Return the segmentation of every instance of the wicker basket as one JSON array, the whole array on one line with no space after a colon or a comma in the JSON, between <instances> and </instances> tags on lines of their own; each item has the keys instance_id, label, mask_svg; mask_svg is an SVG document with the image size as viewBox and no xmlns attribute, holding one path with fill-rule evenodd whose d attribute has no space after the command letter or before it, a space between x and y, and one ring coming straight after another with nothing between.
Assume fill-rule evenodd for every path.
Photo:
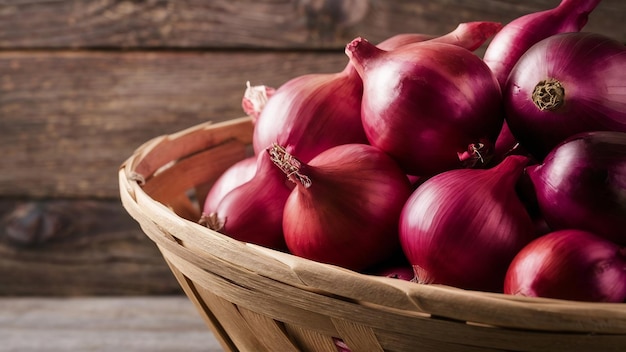
<instances>
[{"instance_id":1,"label":"wicker basket","mask_svg":"<svg viewBox=\"0 0 626 352\"><path fill-rule=\"evenodd\" d=\"M234 240L197 224L200 209L197 199L202 200L208 188L227 167L249 155L253 125L249 119L243 118L215 124L206 123L174 134L153 139L142 146L123 164L119 172L121 199L125 208L157 246L187 295L197 308L226 351L337 351L336 340L341 339L353 352L401 351L626 351L626 304L585 303L557 300L524 298L492 293L477 292L436 285L421 285L395 279L365 275Z\"/></svg>"}]
</instances>

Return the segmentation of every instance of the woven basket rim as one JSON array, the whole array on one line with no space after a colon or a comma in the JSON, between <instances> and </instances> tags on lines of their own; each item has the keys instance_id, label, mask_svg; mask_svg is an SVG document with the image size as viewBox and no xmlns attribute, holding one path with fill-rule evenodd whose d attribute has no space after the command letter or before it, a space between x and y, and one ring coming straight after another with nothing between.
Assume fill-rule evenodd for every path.
<instances>
[{"instance_id":1,"label":"woven basket rim","mask_svg":"<svg viewBox=\"0 0 626 352\"><path fill-rule=\"evenodd\" d=\"M220 140L199 141L194 135L214 131L228 131L232 126L251 128L251 120L246 117L215 123L208 122L199 124L178 132L153 138L142 145L121 165L118 173L121 200L124 207L132 217L141 224L145 234L157 243L168 243L173 249L184 246L191 262L200 267L206 258L217 258L227 265L235 266L269 279L278 281L310 291L364 303L382 309L396 311L408 316L426 314L491 326L542 331L577 332L616 334L626 334L626 303L597 303L515 296L498 293L465 290L442 285L423 285L400 280L363 274L331 265L316 262L285 253L238 241L181 217L166 205L155 200L143 190L145 183L162 168L175 166L176 161L197 149L207 148L234 139L246 143L250 143L250 137L239 133L225 133ZM155 155L155 150L165 150L174 143L190 143L189 147L182 148L177 154ZM337 282L348 283L341 286Z\"/></svg>"}]
</instances>

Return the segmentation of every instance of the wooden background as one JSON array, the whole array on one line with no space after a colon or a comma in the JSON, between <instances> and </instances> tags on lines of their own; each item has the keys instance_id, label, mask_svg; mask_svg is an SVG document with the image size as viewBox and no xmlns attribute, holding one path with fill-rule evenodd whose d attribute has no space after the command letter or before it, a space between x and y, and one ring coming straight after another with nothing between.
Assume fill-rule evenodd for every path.
<instances>
[{"instance_id":1,"label":"wooden background","mask_svg":"<svg viewBox=\"0 0 626 352\"><path fill-rule=\"evenodd\" d=\"M294 76L312 72L336 72L345 66L344 45L358 35L377 42L394 34L406 32L442 34L454 29L459 22L487 20L505 23L524 14L557 6L559 0L419 0L186 0L81 1L75 0L9 0L0 3L0 295L127 295L181 293L178 286L155 247L123 209L118 199L117 168L138 146L154 136L171 133L208 120L219 121L243 116L240 104L246 81L277 87ZM626 6L624 0L603 0L591 16L586 30L606 34L626 43Z\"/></svg>"}]
</instances>

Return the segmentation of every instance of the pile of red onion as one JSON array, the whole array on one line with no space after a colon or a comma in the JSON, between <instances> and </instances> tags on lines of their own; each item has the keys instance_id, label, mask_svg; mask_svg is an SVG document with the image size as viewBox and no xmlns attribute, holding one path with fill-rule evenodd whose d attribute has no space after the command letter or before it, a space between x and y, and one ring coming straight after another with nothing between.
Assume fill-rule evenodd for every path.
<instances>
[{"instance_id":1,"label":"pile of red onion","mask_svg":"<svg viewBox=\"0 0 626 352\"><path fill-rule=\"evenodd\" d=\"M231 166L214 185L203 203L202 224L241 241L251 242L312 260L370 274L427 284L448 285L465 289L585 301L626 302L626 51L623 43L603 35L581 31L599 0L564 0L556 8L523 16L503 26L493 22L465 22L443 36L403 33L376 45L361 36L346 44L346 69L337 73L314 73L294 78L277 88L248 85L241 103L245 113L254 120L254 156ZM483 58L473 51L490 40Z\"/></svg>"}]
</instances>

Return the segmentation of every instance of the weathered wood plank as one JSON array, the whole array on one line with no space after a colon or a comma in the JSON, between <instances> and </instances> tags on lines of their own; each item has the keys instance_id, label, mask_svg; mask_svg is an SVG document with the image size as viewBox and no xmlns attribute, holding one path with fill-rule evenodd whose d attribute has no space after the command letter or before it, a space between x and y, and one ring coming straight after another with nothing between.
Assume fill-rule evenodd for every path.
<instances>
[{"instance_id":1,"label":"weathered wood plank","mask_svg":"<svg viewBox=\"0 0 626 352\"><path fill-rule=\"evenodd\" d=\"M136 1L120 0L79 1L68 0L48 1L41 0L28 1L13 0L0 3L0 48L77 48L128 47L158 48L165 47L190 48L210 47L215 48L340 48L357 34L376 42L398 32L409 31L437 34L446 32L460 22L482 20L499 21L505 23L521 15L554 7L559 0L527 0L522 3L516 0L485 0L481 1L451 0L442 1L384 0L343 0L237 1L227 0L205 1L140 0ZM587 30L613 35L617 39L626 42L626 3L622 0L603 0L592 14Z\"/></svg>"},{"instance_id":2,"label":"weathered wood plank","mask_svg":"<svg viewBox=\"0 0 626 352\"><path fill-rule=\"evenodd\" d=\"M0 296L26 295L33 296L68 295L107 295L180 294L182 291L157 248L142 232L117 201L67 201L61 200L39 201L0 201Z\"/></svg>"},{"instance_id":3,"label":"weathered wood plank","mask_svg":"<svg viewBox=\"0 0 626 352\"><path fill-rule=\"evenodd\" d=\"M0 338L2 351L43 351L54 352L77 351L112 352L163 352L167 351L208 352L224 351L211 332L206 326L189 300L183 296L176 297L93 297L71 298L0 298Z\"/></svg>"},{"instance_id":4,"label":"weathered wood plank","mask_svg":"<svg viewBox=\"0 0 626 352\"><path fill-rule=\"evenodd\" d=\"M0 146L3 156L0 161L0 196L23 197L97 197L116 198L119 193L116 175L118 166L141 144L153 137L177 131L208 120L217 121L244 116L241 105L246 79L253 83L277 86L297 75L313 72L336 72L345 66L348 60L342 52L327 53L253 52L57 52L48 52L0 52Z\"/></svg>"}]
</instances>

